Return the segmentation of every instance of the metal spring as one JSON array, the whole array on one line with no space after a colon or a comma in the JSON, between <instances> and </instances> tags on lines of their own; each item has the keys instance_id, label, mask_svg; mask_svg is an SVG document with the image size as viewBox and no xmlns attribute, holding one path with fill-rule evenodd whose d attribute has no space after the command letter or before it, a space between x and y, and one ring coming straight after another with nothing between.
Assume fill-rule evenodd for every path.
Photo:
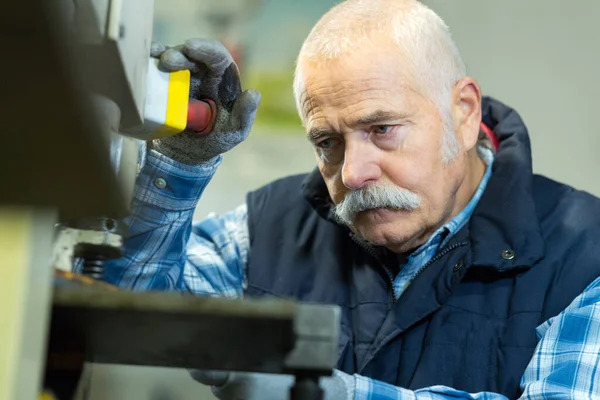
<instances>
[{"instance_id":1,"label":"metal spring","mask_svg":"<svg viewBox=\"0 0 600 400\"><path fill-rule=\"evenodd\" d=\"M89 277L94 278L92 279L102 280L104 276L104 264L105 260L104 257L96 256L92 258L85 258L83 263L82 270L82 274Z\"/></svg>"}]
</instances>

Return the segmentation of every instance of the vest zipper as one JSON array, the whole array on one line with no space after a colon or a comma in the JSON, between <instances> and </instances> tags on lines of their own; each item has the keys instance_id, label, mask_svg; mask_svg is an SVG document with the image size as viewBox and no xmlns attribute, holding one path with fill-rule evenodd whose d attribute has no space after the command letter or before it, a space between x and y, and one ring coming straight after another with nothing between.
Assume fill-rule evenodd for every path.
<instances>
[{"instance_id":1,"label":"vest zipper","mask_svg":"<svg viewBox=\"0 0 600 400\"><path fill-rule=\"evenodd\" d=\"M430 265L442 257L446 254L455 249L466 245L469 243L467 242L460 242L452 245L444 249L438 253L433 257L418 270L412 279L413 280L418 276Z\"/></svg>"},{"instance_id":2,"label":"vest zipper","mask_svg":"<svg viewBox=\"0 0 600 400\"><path fill-rule=\"evenodd\" d=\"M396 291L394 285L394 278L390 270L375 252L372 247L365 243L357 239L354 234L350 234L351 239L362 248L377 261L385 272L388 278L391 287L392 293L392 303L396 302ZM413 280L417 277L430 265L451 251L468 244L468 242L460 242L452 245L444 249L433 257L418 270L412 279Z\"/></svg>"},{"instance_id":3,"label":"vest zipper","mask_svg":"<svg viewBox=\"0 0 600 400\"><path fill-rule=\"evenodd\" d=\"M381 267L385 272L388 278L390 285L392 293L392 305L396 300L396 291L394 287L394 278L390 270L376 253L372 247L358 239L357 239L355 235L351 233L350 235L351 239L370 255L379 263Z\"/></svg>"}]
</instances>

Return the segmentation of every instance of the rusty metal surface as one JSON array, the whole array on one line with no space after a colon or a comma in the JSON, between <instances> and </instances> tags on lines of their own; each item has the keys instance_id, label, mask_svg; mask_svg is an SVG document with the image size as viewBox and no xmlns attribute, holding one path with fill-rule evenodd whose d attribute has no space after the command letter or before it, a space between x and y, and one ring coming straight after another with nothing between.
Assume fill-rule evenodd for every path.
<instances>
[{"instance_id":1,"label":"rusty metal surface","mask_svg":"<svg viewBox=\"0 0 600 400\"><path fill-rule=\"evenodd\" d=\"M61 292L61 287L82 288L95 288L99 290L112 291L116 291L120 289L113 285L100 281L91 278L83 275L67 271L55 270L54 273L54 292Z\"/></svg>"}]
</instances>

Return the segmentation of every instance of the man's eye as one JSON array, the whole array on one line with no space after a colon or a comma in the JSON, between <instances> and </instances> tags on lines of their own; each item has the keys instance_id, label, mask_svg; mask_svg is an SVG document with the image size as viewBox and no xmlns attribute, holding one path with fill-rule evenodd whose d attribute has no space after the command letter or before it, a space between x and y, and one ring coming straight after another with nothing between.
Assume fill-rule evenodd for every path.
<instances>
[{"instance_id":1,"label":"man's eye","mask_svg":"<svg viewBox=\"0 0 600 400\"><path fill-rule=\"evenodd\" d=\"M394 127L386 125L382 125L380 126L375 126L374 129L373 129L375 133L380 134L384 134L389 133L392 129Z\"/></svg>"},{"instance_id":2,"label":"man's eye","mask_svg":"<svg viewBox=\"0 0 600 400\"><path fill-rule=\"evenodd\" d=\"M333 139L329 138L327 138L317 143L317 146L323 149L328 149L334 147L336 143Z\"/></svg>"}]
</instances>

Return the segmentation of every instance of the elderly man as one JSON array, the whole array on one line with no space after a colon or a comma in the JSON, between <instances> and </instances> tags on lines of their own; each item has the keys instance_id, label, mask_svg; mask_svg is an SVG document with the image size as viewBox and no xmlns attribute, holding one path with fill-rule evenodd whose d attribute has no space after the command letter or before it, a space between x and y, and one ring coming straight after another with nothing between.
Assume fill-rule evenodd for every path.
<instances>
[{"instance_id":1,"label":"elderly man","mask_svg":"<svg viewBox=\"0 0 600 400\"><path fill-rule=\"evenodd\" d=\"M195 80L192 97L215 99L219 109L216 126L208 136L190 132L148 143L145 162L138 177L126 257L108 265L109 281L136 290L178 290L204 295L233 296L273 296L338 305L343 309L338 368L333 376L322 381L329 399L413 399L600 398L600 201L593 196L532 173L530 146L526 128L515 111L493 99L483 97L476 81L466 75L465 67L443 21L432 11L414 0L350 0L337 5L321 19L308 36L299 55L294 86L298 110L316 154L317 169L310 174L284 178L248 194L246 202L233 211L192 224L193 209L225 153L247 137L260 99L257 91L241 91L235 67L228 53L214 41L190 40L185 45L155 53L167 70L191 69ZM211 385L219 398L284 398L289 380L275 375L194 372L196 379Z\"/></svg>"}]
</instances>

